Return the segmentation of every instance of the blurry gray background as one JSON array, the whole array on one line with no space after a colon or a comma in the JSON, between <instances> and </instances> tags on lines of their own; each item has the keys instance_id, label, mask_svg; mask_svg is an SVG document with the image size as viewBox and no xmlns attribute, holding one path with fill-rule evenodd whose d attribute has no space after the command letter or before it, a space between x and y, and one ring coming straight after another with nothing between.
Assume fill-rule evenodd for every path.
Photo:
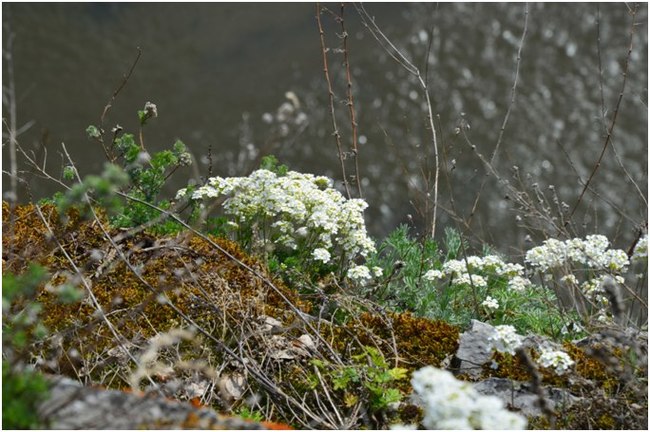
<instances>
[{"instance_id":1,"label":"blurry gray background","mask_svg":"<svg viewBox=\"0 0 650 432\"><path fill-rule=\"evenodd\" d=\"M102 150L85 136L86 126L98 123L104 107L141 48L142 54L135 71L110 110L105 127L119 125L137 134L137 112L148 100L158 105L159 117L145 127L148 151L168 149L178 137L184 141L197 159L196 168L176 173L166 192L171 196L193 176L222 175L246 175L260 156L272 153L294 170L330 175L341 186L341 175L332 131L314 4L55 4L2 4L4 51L8 34L12 31L18 126L33 121L33 126L18 138L21 145L42 157L47 147L49 171L59 177L62 164L60 144L65 142L82 175L99 171L104 161ZM516 102L503 136L496 168L513 183L512 167L517 165L526 189L532 193L532 183L547 194L551 184L561 200L572 206L582 188L577 177L588 178L604 144L603 103L608 125L618 97L629 40L631 18L627 4L534 4L529 5L528 33L522 51ZM519 44L524 26L524 4L431 4L366 4L367 9L385 33L424 72L430 40L428 76L441 153L440 204L437 238L443 236L445 226L458 227L449 213L468 219L486 171L468 144L467 139L487 158L494 148L510 99ZM359 160L370 233L379 239L401 223L411 223L423 234L430 223L417 211L425 208L426 177L434 168L423 94L416 80L393 61L363 26L352 4L344 9L360 142ZM574 219L577 232L606 234L619 247L627 248L635 236L635 227L647 220L647 206L636 187L647 195L647 4L640 5L625 89L612 144L591 184L600 197L588 192ZM490 176L469 227L461 228L513 256L531 246L524 241L529 232L519 226L508 191ZM329 50L330 70L336 94L336 110L346 148L350 142L345 86L340 24L327 12L321 15ZM57 186L24 172L35 198L52 194ZM287 112L285 92L292 91L300 101L300 111ZM8 170L8 149L3 145L3 170ZM3 85L7 86L7 62L3 58ZM325 4L338 15L340 4ZM3 190L8 188L7 176L3 174Z\"/></svg>"}]
</instances>

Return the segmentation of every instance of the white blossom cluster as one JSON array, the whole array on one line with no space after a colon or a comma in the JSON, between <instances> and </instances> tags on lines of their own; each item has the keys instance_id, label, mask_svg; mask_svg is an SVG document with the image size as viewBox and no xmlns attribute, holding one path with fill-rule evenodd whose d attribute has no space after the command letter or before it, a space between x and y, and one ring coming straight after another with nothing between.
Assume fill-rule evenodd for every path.
<instances>
[{"instance_id":1,"label":"white blossom cluster","mask_svg":"<svg viewBox=\"0 0 650 432\"><path fill-rule=\"evenodd\" d=\"M514 430L527 428L527 421L525 417L507 410L502 400L494 396L485 396L478 393L470 383L457 380L450 372L428 366L413 373L411 382L413 389L412 400L423 409L424 415L422 423L425 428L433 430L504 429ZM394 428L406 428L403 426L395 426Z\"/></svg>"},{"instance_id":2,"label":"white blossom cluster","mask_svg":"<svg viewBox=\"0 0 650 432\"><path fill-rule=\"evenodd\" d=\"M372 279L373 275L376 277L381 277L383 273L383 268L374 266L371 271L367 266L363 265L353 265L347 270L347 277L352 280L358 282L363 282Z\"/></svg>"},{"instance_id":3,"label":"white blossom cluster","mask_svg":"<svg viewBox=\"0 0 650 432\"><path fill-rule=\"evenodd\" d=\"M647 243L647 234L640 238L635 247L632 256L632 261L643 261L643 260L647 261L648 256Z\"/></svg>"},{"instance_id":4,"label":"white blossom cluster","mask_svg":"<svg viewBox=\"0 0 650 432\"><path fill-rule=\"evenodd\" d=\"M603 235L589 235L585 239L575 238L564 241L553 239L548 239L540 246L530 249L526 254L526 262L543 272L549 269L560 267L570 263L579 264L594 270L625 271L629 263L626 252L619 249L609 249L609 240Z\"/></svg>"},{"instance_id":5,"label":"white blossom cluster","mask_svg":"<svg viewBox=\"0 0 650 432\"><path fill-rule=\"evenodd\" d=\"M347 199L332 187L332 181L326 177L289 171L282 177L268 170L260 169L245 177L211 177L207 184L193 191L190 198L194 200L205 200L224 197L223 208L225 214L233 218L233 222L238 226L252 227L255 223L262 232L263 240L272 241L285 247L295 250L299 247L308 247L314 260L327 263L335 252L343 254L349 260L359 255L366 256L375 251L374 242L368 237L362 212L367 208L367 203L360 199ZM177 192L177 200L189 194L185 188Z\"/></svg>"},{"instance_id":6,"label":"white blossom cluster","mask_svg":"<svg viewBox=\"0 0 650 432\"><path fill-rule=\"evenodd\" d=\"M553 368L558 375L563 374L570 369L574 362L567 353L547 347L542 347L540 356L537 361L542 367Z\"/></svg>"},{"instance_id":7,"label":"white blossom cluster","mask_svg":"<svg viewBox=\"0 0 650 432\"><path fill-rule=\"evenodd\" d=\"M503 353L507 353L514 355L517 348L521 346L523 342L523 337L518 334L513 326L509 325L499 325L494 327L496 332L487 339L492 349Z\"/></svg>"},{"instance_id":8,"label":"white blossom cluster","mask_svg":"<svg viewBox=\"0 0 650 432\"><path fill-rule=\"evenodd\" d=\"M523 337L517 333L515 327L508 325L500 325L495 327L493 335L489 337L488 342L491 350L514 355L517 348L521 347L523 343ZM570 369L574 362L567 353L545 346L540 347L541 354L537 361L541 366L554 369L557 374L563 374Z\"/></svg>"},{"instance_id":9,"label":"white blossom cluster","mask_svg":"<svg viewBox=\"0 0 650 432\"><path fill-rule=\"evenodd\" d=\"M480 304L490 310L496 310L500 307L498 301L490 296L487 296L485 300Z\"/></svg>"},{"instance_id":10,"label":"white blossom cluster","mask_svg":"<svg viewBox=\"0 0 650 432\"><path fill-rule=\"evenodd\" d=\"M451 279L453 285L473 285L480 288L487 287L490 276L499 277L505 277L508 281L508 287L513 290L522 291L529 287L531 283L528 279L524 277L524 267L518 264L505 262L499 257L495 255L489 255L484 257L470 256L466 259L456 260L449 260L443 264L442 270L431 269L426 272L422 277L428 281L433 281L447 277Z\"/></svg>"}]
</instances>

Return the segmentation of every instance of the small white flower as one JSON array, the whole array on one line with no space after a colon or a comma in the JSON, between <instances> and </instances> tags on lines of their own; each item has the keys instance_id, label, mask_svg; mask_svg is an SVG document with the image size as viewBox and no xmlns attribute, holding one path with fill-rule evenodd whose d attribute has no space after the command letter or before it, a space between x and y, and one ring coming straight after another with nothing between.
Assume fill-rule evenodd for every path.
<instances>
[{"instance_id":1,"label":"small white flower","mask_svg":"<svg viewBox=\"0 0 650 432\"><path fill-rule=\"evenodd\" d=\"M567 353L563 352L564 351L553 350L546 347L541 347L542 350L538 361L541 366L555 369L556 373L559 375L563 374L570 369L574 362Z\"/></svg>"},{"instance_id":2,"label":"small white flower","mask_svg":"<svg viewBox=\"0 0 650 432\"><path fill-rule=\"evenodd\" d=\"M355 266L350 268L347 273L347 277L355 281L368 280L372 278L369 270L365 265Z\"/></svg>"},{"instance_id":3,"label":"small white flower","mask_svg":"<svg viewBox=\"0 0 650 432\"><path fill-rule=\"evenodd\" d=\"M568 275L563 276L560 280L565 283L575 285L579 285L579 282L577 278L572 274L568 274Z\"/></svg>"},{"instance_id":4,"label":"small white flower","mask_svg":"<svg viewBox=\"0 0 650 432\"><path fill-rule=\"evenodd\" d=\"M456 277L453 281L453 285L472 285L476 287L482 288L487 286L487 281L482 276L473 274L466 273L462 273Z\"/></svg>"},{"instance_id":5,"label":"small white flower","mask_svg":"<svg viewBox=\"0 0 650 432\"><path fill-rule=\"evenodd\" d=\"M323 248L318 248L313 251L312 255L314 259L318 261L323 261L321 262L326 263L330 261L331 257L330 252Z\"/></svg>"},{"instance_id":6,"label":"small white flower","mask_svg":"<svg viewBox=\"0 0 650 432\"><path fill-rule=\"evenodd\" d=\"M178 190L175 197L176 200L179 200L185 197L187 190L187 188L183 188L179 190Z\"/></svg>"},{"instance_id":7,"label":"small white flower","mask_svg":"<svg viewBox=\"0 0 650 432\"><path fill-rule=\"evenodd\" d=\"M383 270L381 267L375 266L372 269L372 273L373 273L375 277L381 277L383 274Z\"/></svg>"},{"instance_id":8,"label":"small white flower","mask_svg":"<svg viewBox=\"0 0 650 432\"><path fill-rule=\"evenodd\" d=\"M648 256L648 252L647 247L648 242L647 233L638 241L635 247L632 257L632 261L638 261L647 260Z\"/></svg>"},{"instance_id":9,"label":"small white flower","mask_svg":"<svg viewBox=\"0 0 650 432\"><path fill-rule=\"evenodd\" d=\"M514 327L510 325L500 325L495 327L495 331L493 335L489 337L488 341L491 343L492 349L504 353L515 354L515 350L521 346L523 342L522 336L518 335Z\"/></svg>"},{"instance_id":10,"label":"small white flower","mask_svg":"<svg viewBox=\"0 0 650 432\"><path fill-rule=\"evenodd\" d=\"M515 276L509 280L508 285L509 288L514 291L521 292L525 291L531 284L530 280L526 278L519 276Z\"/></svg>"},{"instance_id":11,"label":"small white flower","mask_svg":"<svg viewBox=\"0 0 650 432\"><path fill-rule=\"evenodd\" d=\"M449 372L428 366L413 373L411 382L413 389L412 400L422 408L424 415L422 423L426 429L436 430L445 429L459 429L463 430L480 429L525 429L527 422L525 417L508 411L500 399L493 396L484 396L478 393L470 383L458 380Z\"/></svg>"},{"instance_id":12,"label":"small white flower","mask_svg":"<svg viewBox=\"0 0 650 432\"><path fill-rule=\"evenodd\" d=\"M442 271L433 269L428 271L423 275L423 279L424 279L428 281L434 281L440 279L444 277L444 273Z\"/></svg>"},{"instance_id":13,"label":"small white flower","mask_svg":"<svg viewBox=\"0 0 650 432\"><path fill-rule=\"evenodd\" d=\"M499 304L497 300L489 296L487 296L485 300L481 303L484 306L488 309L496 310L499 308Z\"/></svg>"}]
</instances>

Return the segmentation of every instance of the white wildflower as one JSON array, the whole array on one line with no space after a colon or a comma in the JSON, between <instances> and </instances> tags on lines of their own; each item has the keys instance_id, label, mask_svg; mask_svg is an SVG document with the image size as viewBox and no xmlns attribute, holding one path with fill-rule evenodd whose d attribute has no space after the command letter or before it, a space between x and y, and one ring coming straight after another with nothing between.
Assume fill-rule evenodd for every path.
<instances>
[{"instance_id":1,"label":"white wildflower","mask_svg":"<svg viewBox=\"0 0 650 432\"><path fill-rule=\"evenodd\" d=\"M632 261L640 261L647 260L648 256L647 245L647 234L640 238L635 247L632 257Z\"/></svg>"},{"instance_id":2,"label":"white wildflower","mask_svg":"<svg viewBox=\"0 0 650 432\"><path fill-rule=\"evenodd\" d=\"M504 353L515 354L515 350L521 346L523 342L522 336L518 335L514 327L510 325L500 325L495 327L495 331L493 335L488 338L488 340L494 350Z\"/></svg>"},{"instance_id":3,"label":"white wildflower","mask_svg":"<svg viewBox=\"0 0 650 432\"><path fill-rule=\"evenodd\" d=\"M537 362L543 367L555 369L556 373L560 375L563 374L570 369L574 362L567 353L557 350L550 349L546 347L542 347L540 356Z\"/></svg>"},{"instance_id":4,"label":"white wildflower","mask_svg":"<svg viewBox=\"0 0 650 432\"><path fill-rule=\"evenodd\" d=\"M473 285L476 287L482 288L487 286L487 282L484 277L474 274L464 273L457 276L453 281L453 285Z\"/></svg>"},{"instance_id":5,"label":"white wildflower","mask_svg":"<svg viewBox=\"0 0 650 432\"><path fill-rule=\"evenodd\" d=\"M331 258L331 256L328 250L323 248L318 248L313 251L312 255L315 260L324 262L325 263L329 262Z\"/></svg>"},{"instance_id":6,"label":"white wildflower","mask_svg":"<svg viewBox=\"0 0 650 432\"><path fill-rule=\"evenodd\" d=\"M501 400L494 396L484 396L478 393L470 383L458 380L449 372L429 366L427 366L413 373L411 382L413 389L412 400L423 409L424 416L422 423L425 428L434 430L447 429L524 429L527 424L525 417L508 411Z\"/></svg>"},{"instance_id":7,"label":"white wildflower","mask_svg":"<svg viewBox=\"0 0 650 432\"><path fill-rule=\"evenodd\" d=\"M422 276L425 280L433 282L434 281L440 279L444 277L444 273L439 270L433 269L428 271Z\"/></svg>"},{"instance_id":8,"label":"white wildflower","mask_svg":"<svg viewBox=\"0 0 650 432\"><path fill-rule=\"evenodd\" d=\"M508 288L514 291L521 292L525 291L531 284L531 282L529 279L519 276L514 276L509 280L508 284Z\"/></svg>"},{"instance_id":9,"label":"white wildflower","mask_svg":"<svg viewBox=\"0 0 650 432\"><path fill-rule=\"evenodd\" d=\"M498 301L490 296L485 297L487 298L480 304L482 305L489 309L496 310L500 307Z\"/></svg>"},{"instance_id":10,"label":"white wildflower","mask_svg":"<svg viewBox=\"0 0 650 432\"><path fill-rule=\"evenodd\" d=\"M355 281L367 280L372 278L370 271L366 266L362 265L357 265L359 266L354 266L349 269L347 273L347 277Z\"/></svg>"},{"instance_id":11,"label":"white wildflower","mask_svg":"<svg viewBox=\"0 0 650 432\"><path fill-rule=\"evenodd\" d=\"M178 190L175 197L175 200L179 200L185 197L187 190L187 188L183 188L179 190Z\"/></svg>"},{"instance_id":12,"label":"white wildflower","mask_svg":"<svg viewBox=\"0 0 650 432\"><path fill-rule=\"evenodd\" d=\"M564 276L559 280L567 284L574 285L578 285L579 283L578 279L573 274L569 274Z\"/></svg>"}]
</instances>

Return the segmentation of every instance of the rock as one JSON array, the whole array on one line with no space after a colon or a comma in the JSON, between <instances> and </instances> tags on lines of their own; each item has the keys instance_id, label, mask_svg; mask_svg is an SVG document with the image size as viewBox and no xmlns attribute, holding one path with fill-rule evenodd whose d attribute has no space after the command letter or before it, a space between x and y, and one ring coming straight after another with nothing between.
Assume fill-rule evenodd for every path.
<instances>
[{"instance_id":1,"label":"rock","mask_svg":"<svg viewBox=\"0 0 650 432\"><path fill-rule=\"evenodd\" d=\"M58 376L49 378L52 384L47 400L40 405L38 411L40 417L47 427L53 429L222 429L255 430L266 429L261 423L253 422L234 417L223 416L208 408L197 408L191 404L168 399L155 394L141 395L114 390L108 390L95 387L88 387L68 378Z\"/></svg>"},{"instance_id":2,"label":"rock","mask_svg":"<svg viewBox=\"0 0 650 432\"><path fill-rule=\"evenodd\" d=\"M507 405L520 411L527 416L536 416L543 415L538 405L538 396L530 390L529 384L503 378L489 378L481 380L483 373L483 366L491 362L492 354L488 339L494 332L494 326L476 320L472 320L470 328L459 336L459 347L452 362L455 373L465 375L476 381L473 385L480 394L498 396ZM581 398L573 396L568 390L556 388L544 387L543 389L551 409L558 405L569 406ZM557 349L561 349L560 345L547 338L537 335L528 335L523 342L524 347L537 349L544 345Z\"/></svg>"},{"instance_id":3,"label":"rock","mask_svg":"<svg viewBox=\"0 0 650 432\"><path fill-rule=\"evenodd\" d=\"M482 365L490 361L491 353L488 338L494 333L494 329L491 325L472 319L470 328L459 336L459 347L451 364L458 367L453 371L457 374L464 374L473 379L477 379L481 377L482 373Z\"/></svg>"},{"instance_id":4,"label":"rock","mask_svg":"<svg viewBox=\"0 0 650 432\"><path fill-rule=\"evenodd\" d=\"M519 411L522 415L529 416L538 416L543 415L538 403L538 396L531 392L527 383L522 383L508 379L502 378L489 378L474 384L474 388L481 394L499 397L506 405ZM544 387L544 389L549 407L553 410L558 406L569 406L581 399L570 394L568 390Z\"/></svg>"}]
</instances>

